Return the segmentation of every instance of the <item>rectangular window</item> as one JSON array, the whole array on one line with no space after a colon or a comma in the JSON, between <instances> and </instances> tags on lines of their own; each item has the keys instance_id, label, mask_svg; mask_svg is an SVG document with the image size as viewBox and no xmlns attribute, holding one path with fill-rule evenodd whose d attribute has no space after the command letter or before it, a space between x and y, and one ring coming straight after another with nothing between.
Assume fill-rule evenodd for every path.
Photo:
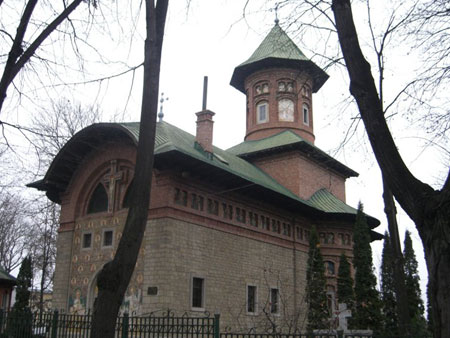
<instances>
[{"instance_id":1,"label":"rectangular window","mask_svg":"<svg viewBox=\"0 0 450 338\"><path fill-rule=\"evenodd\" d=\"M180 205L187 206L187 199L188 195L187 191L181 190L179 188L175 188L175 195L174 200L176 204Z\"/></svg>"},{"instance_id":2,"label":"rectangular window","mask_svg":"<svg viewBox=\"0 0 450 338\"><path fill-rule=\"evenodd\" d=\"M216 215L218 215L219 208L219 204L218 201L212 200L213 199L208 199L208 210L207 208L208 213Z\"/></svg>"},{"instance_id":3,"label":"rectangular window","mask_svg":"<svg viewBox=\"0 0 450 338\"><path fill-rule=\"evenodd\" d=\"M227 205L226 203L222 203L223 211L223 216L225 219L229 219L232 220L233 218L233 209L232 205Z\"/></svg>"},{"instance_id":4,"label":"rectangular window","mask_svg":"<svg viewBox=\"0 0 450 338\"><path fill-rule=\"evenodd\" d=\"M261 216L261 225L262 229L269 230L270 230L270 220L269 218L262 215Z\"/></svg>"},{"instance_id":5,"label":"rectangular window","mask_svg":"<svg viewBox=\"0 0 450 338\"><path fill-rule=\"evenodd\" d=\"M275 314L279 313L279 290L276 288L271 288L270 291L270 313Z\"/></svg>"},{"instance_id":6,"label":"rectangular window","mask_svg":"<svg viewBox=\"0 0 450 338\"><path fill-rule=\"evenodd\" d=\"M204 278L194 277L192 279L192 308L204 308Z\"/></svg>"},{"instance_id":7,"label":"rectangular window","mask_svg":"<svg viewBox=\"0 0 450 338\"><path fill-rule=\"evenodd\" d=\"M250 224L253 226L258 227L258 215L256 213L250 212L249 213Z\"/></svg>"},{"instance_id":8,"label":"rectangular window","mask_svg":"<svg viewBox=\"0 0 450 338\"><path fill-rule=\"evenodd\" d=\"M237 221L242 223L246 223L246 212L245 210L240 208L236 208L236 219Z\"/></svg>"},{"instance_id":9,"label":"rectangular window","mask_svg":"<svg viewBox=\"0 0 450 338\"><path fill-rule=\"evenodd\" d=\"M104 230L103 233L102 247L112 247L113 245L113 230Z\"/></svg>"},{"instance_id":10,"label":"rectangular window","mask_svg":"<svg viewBox=\"0 0 450 338\"><path fill-rule=\"evenodd\" d=\"M258 125L260 123L268 122L268 103L266 102L262 102L257 105L257 121Z\"/></svg>"},{"instance_id":11,"label":"rectangular window","mask_svg":"<svg viewBox=\"0 0 450 338\"><path fill-rule=\"evenodd\" d=\"M251 313L253 314L257 312L256 306L257 304L257 287L252 285L247 285L247 313Z\"/></svg>"},{"instance_id":12,"label":"rectangular window","mask_svg":"<svg viewBox=\"0 0 450 338\"><path fill-rule=\"evenodd\" d=\"M90 233L84 233L82 239L82 248L84 249L91 248L92 244L92 233L88 232Z\"/></svg>"},{"instance_id":13,"label":"rectangular window","mask_svg":"<svg viewBox=\"0 0 450 338\"><path fill-rule=\"evenodd\" d=\"M198 195L194 193L192 193L191 196L191 208L195 209L196 210L203 211L203 201L204 201L203 197Z\"/></svg>"},{"instance_id":14,"label":"rectangular window","mask_svg":"<svg viewBox=\"0 0 450 338\"><path fill-rule=\"evenodd\" d=\"M297 238L299 240L303 240L303 233L302 228L301 228L297 226L296 228Z\"/></svg>"},{"instance_id":15,"label":"rectangular window","mask_svg":"<svg viewBox=\"0 0 450 338\"><path fill-rule=\"evenodd\" d=\"M291 235L291 225L287 223L284 223L283 221L283 235L288 236L290 237Z\"/></svg>"}]
</instances>

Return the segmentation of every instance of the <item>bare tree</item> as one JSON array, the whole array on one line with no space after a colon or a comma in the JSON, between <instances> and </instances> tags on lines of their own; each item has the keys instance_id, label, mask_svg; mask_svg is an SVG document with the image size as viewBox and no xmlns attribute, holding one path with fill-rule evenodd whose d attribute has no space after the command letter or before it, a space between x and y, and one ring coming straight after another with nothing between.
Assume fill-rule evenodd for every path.
<instances>
[{"instance_id":1,"label":"bare tree","mask_svg":"<svg viewBox=\"0 0 450 338\"><path fill-rule=\"evenodd\" d=\"M33 261L33 278L38 280L39 290L39 299L37 307L42 314L44 308L44 293L52 288L53 282L53 277L56 254L56 244L57 230L59 226L59 207L55 204L47 200L39 208L33 216L35 221L30 233L29 253ZM39 205L39 200L35 202ZM35 205L34 209L37 209Z\"/></svg>"},{"instance_id":2,"label":"bare tree","mask_svg":"<svg viewBox=\"0 0 450 338\"><path fill-rule=\"evenodd\" d=\"M105 337L114 337L116 320L118 312L135 266L147 221L150 198L156 123L158 101L159 81L162 48L168 4L168 0L146 0L146 38L144 50L144 78L139 137L136 159L134 182L131 188L130 205L122 236L119 243L114 259L105 265L99 274L97 284L99 292L94 305L93 322L90 336L94 338Z\"/></svg>"},{"instance_id":3,"label":"bare tree","mask_svg":"<svg viewBox=\"0 0 450 338\"><path fill-rule=\"evenodd\" d=\"M63 21L67 19L72 12L80 5L83 0L75 0L71 2L63 1L63 10L48 24L40 23L34 27L37 31L31 32L28 31L30 25L33 21L33 15L39 0L28 0L25 4L19 21L16 28L16 32L15 36L7 31L5 26L0 31L4 41L9 41L10 48L4 66L3 73L0 80L0 113L7 95L7 91L20 71L28 64L38 49L57 28ZM31 40L27 42L26 37L34 36ZM0 6L5 6L1 1ZM95 6L96 1L92 2Z\"/></svg>"},{"instance_id":4,"label":"bare tree","mask_svg":"<svg viewBox=\"0 0 450 338\"><path fill-rule=\"evenodd\" d=\"M29 223L25 214L26 206L24 201L18 196L5 188L0 188L0 264L4 267L7 272L10 272L19 266L27 251L28 245L28 231Z\"/></svg>"},{"instance_id":5,"label":"bare tree","mask_svg":"<svg viewBox=\"0 0 450 338\"><path fill-rule=\"evenodd\" d=\"M400 155L387 125L381 103L370 68L370 64L366 61L359 45L349 0L332 0L332 6L340 44L346 64L350 79L350 91L356 101L377 161L396 199L415 224L418 230L424 247L430 282L434 325L434 334L436 338L450 337L450 301L450 242L450 172L441 190L436 190L419 180L411 173Z\"/></svg>"}]
</instances>

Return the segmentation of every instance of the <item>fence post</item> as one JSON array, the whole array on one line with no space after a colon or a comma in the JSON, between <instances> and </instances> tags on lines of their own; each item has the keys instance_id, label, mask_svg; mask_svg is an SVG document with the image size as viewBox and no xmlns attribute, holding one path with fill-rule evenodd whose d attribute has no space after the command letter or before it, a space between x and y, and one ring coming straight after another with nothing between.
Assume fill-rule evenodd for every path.
<instances>
[{"instance_id":1,"label":"fence post","mask_svg":"<svg viewBox=\"0 0 450 338\"><path fill-rule=\"evenodd\" d=\"M123 316L122 325L122 338L126 338L128 337L129 323L129 316L127 312L125 312Z\"/></svg>"},{"instance_id":2,"label":"fence post","mask_svg":"<svg viewBox=\"0 0 450 338\"><path fill-rule=\"evenodd\" d=\"M59 315L58 310L55 310L53 314L52 323L51 334L51 338L56 338L57 336L58 321Z\"/></svg>"},{"instance_id":3,"label":"fence post","mask_svg":"<svg viewBox=\"0 0 450 338\"><path fill-rule=\"evenodd\" d=\"M3 333L3 316L4 314L3 309L0 309L0 333Z\"/></svg>"},{"instance_id":4,"label":"fence post","mask_svg":"<svg viewBox=\"0 0 450 338\"><path fill-rule=\"evenodd\" d=\"M218 313L217 312L214 316L214 338L220 338L220 314Z\"/></svg>"}]
</instances>

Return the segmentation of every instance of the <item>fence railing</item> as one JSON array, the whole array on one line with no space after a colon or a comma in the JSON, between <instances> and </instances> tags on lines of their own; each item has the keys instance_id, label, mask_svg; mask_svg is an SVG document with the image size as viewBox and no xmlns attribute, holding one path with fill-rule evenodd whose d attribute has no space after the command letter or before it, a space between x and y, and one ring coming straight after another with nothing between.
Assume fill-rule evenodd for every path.
<instances>
[{"instance_id":1,"label":"fence railing","mask_svg":"<svg viewBox=\"0 0 450 338\"><path fill-rule=\"evenodd\" d=\"M301 333L289 334L267 333L263 334L251 333L220 333L220 315L208 316L210 315L192 317L186 314L182 316L175 316L173 312L169 311L161 315L150 314L146 316L132 316L124 315L117 318L115 338L247 338L372 338L372 334L350 333L345 333L337 331L317 331L312 334ZM85 315L61 314L57 311L50 313L25 313L5 312L0 309L0 338L90 338L92 315Z\"/></svg>"}]
</instances>

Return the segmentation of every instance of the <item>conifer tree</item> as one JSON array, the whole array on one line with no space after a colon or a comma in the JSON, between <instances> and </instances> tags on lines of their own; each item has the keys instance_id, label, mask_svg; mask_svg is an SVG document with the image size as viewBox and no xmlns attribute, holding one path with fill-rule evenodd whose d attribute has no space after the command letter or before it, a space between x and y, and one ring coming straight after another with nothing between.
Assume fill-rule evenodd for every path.
<instances>
[{"instance_id":1,"label":"conifer tree","mask_svg":"<svg viewBox=\"0 0 450 338\"><path fill-rule=\"evenodd\" d=\"M379 293L376 288L377 282L374 272L372 257L372 251L370 245L370 232L363 210L363 204L359 203L354 230L353 244L355 276L355 310L351 320L351 327L358 329L369 329L373 330L375 336L379 336L381 329L382 318L381 311L381 302L379 297Z\"/></svg>"},{"instance_id":2,"label":"conifer tree","mask_svg":"<svg viewBox=\"0 0 450 338\"><path fill-rule=\"evenodd\" d=\"M342 253L340 257L338 273L337 280L337 297L339 303L344 303L347 305L347 309L353 310L355 300L353 286L353 280L351 276L350 264L345 254L346 253Z\"/></svg>"},{"instance_id":3,"label":"conifer tree","mask_svg":"<svg viewBox=\"0 0 450 338\"><path fill-rule=\"evenodd\" d=\"M17 279L16 293L16 297L14 305L12 310L16 312L23 312L29 309L30 290L32 283L32 263L30 257L25 257L22 262Z\"/></svg>"},{"instance_id":4,"label":"conifer tree","mask_svg":"<svg viewBox=\"0 0 450 338\"><path fill-rule=\"evenodd\" d=\"M408 301L408 310L413 331L416 337L423 337L427 336L426 327L426 323L424 315L424 304L421 297L420 282L420 278L418 272L418 264L412 244L411 235L409 231L405 231L404 249L403 254L404 258L405 280L405 284Z\"/></svg>"},{"instance_id":5,"label":"conifer tree","mask_svg":"<svg viewBox=\"0 0 450 338\"><path fill-rule=\"evenodd\" d=\"M307 330L310 332L315 329L327 329L327 321L329 317L329 313L327 308L326 285L324 262L320 250L320 246L316 229L312 227L309 243L309 250L307 266L307 284L306 291L308 306L308 321Z\"/></svg>"},{"instance_id":6,"label":"conifer tree","mask_svg":"<svg viewBox=\"0 0 450 338\"><path fill-rule=\"evenodd\" d=\"M399 330L397 311L395 288L393 259L392 252L392 248L388 232L385 232L384 237L384 241L382 254L381 271L381 294L382 300L383 322L383 336L387 337L391 336L394 337L398 336Z\"/></svg>"},{"instance_id":7,"label":"conifer tree","mask_svg":"<svg viewBox=\"0 0 450 338\"><path fill-rule=\"evenodd\" d=\"M6 332L8 337L20 338L23 337L32 337L32 316L29 304L30 294L31 294L30 290L32 283L32 262L30 256L23 259L17 278L16 295L16 299L8 319Z\"/></svg>"}]
</instances>

